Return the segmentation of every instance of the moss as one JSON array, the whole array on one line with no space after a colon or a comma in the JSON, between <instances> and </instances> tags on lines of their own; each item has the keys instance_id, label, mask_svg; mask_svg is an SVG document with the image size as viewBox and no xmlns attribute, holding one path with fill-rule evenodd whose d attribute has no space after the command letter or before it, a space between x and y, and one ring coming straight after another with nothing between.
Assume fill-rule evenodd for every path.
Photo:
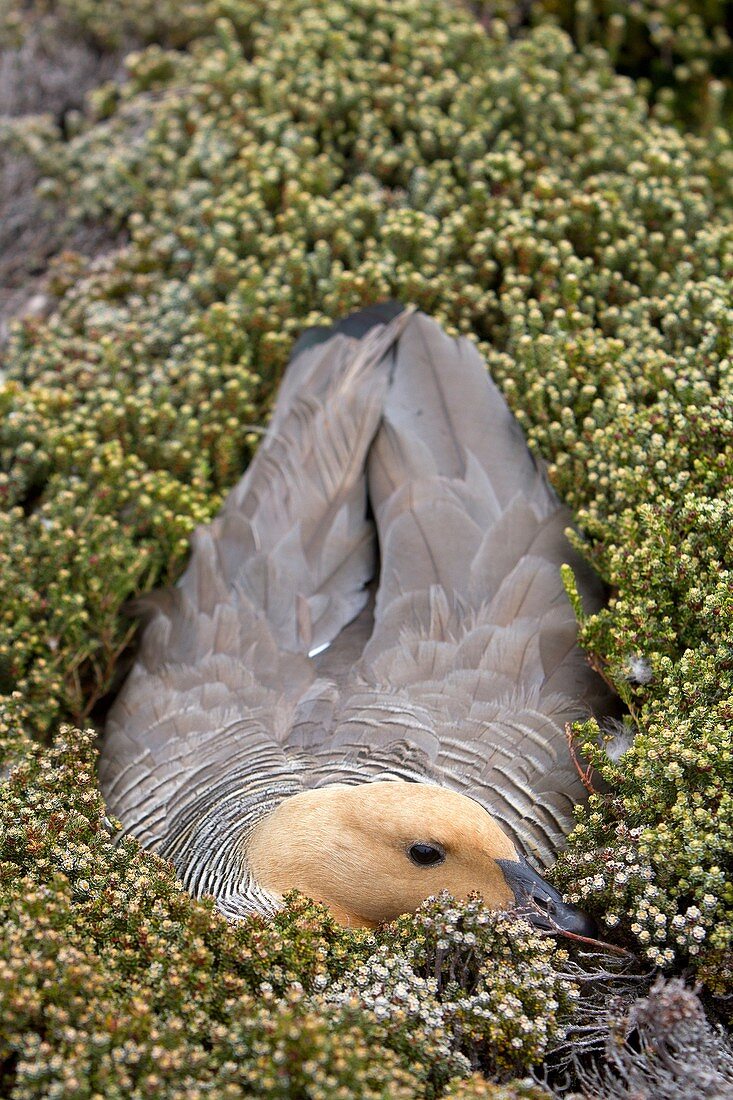
<instances>
[{"instance_id":1,"label":"moss","mask_svg":"<svg viewBox=\"0 0 733 1100\"><path fill-rule=\"evenodd\" d=\"M489 32L436 0L352 0L323 4L222 2L196 7L185 52L154 46L129 58L127 83L98 93L70 140L30 140L49 202L129 236L127 245L93 263L67 254L51 273L58 309L17 325L6 355L7 383L0 393L0 676L2 745L19 768L5 791L0 901L6 914L3 1057L9 1095L75 1095L85 1095L143 1092L147 1073L163 1072L160 1095L253 1094L249 1074L261 1058L291 1063L318 1049L319 1081L362 1077L374 1095L429 1095L445 1086L443 1048L502 1077L525 1073L564 1026L556 959L531 937L490 926L509 954L469 980L491 1006L483 1018L468 1004L456 1043L458 990L434 992L441 1021L409 1045L400 991L389 1020L380 1020L358 992L367 990L382 948L399 954L421 990L436 956L414 954L426 927L408 923L369 943L340 931L313 907L295 901L281 919L233 929L178 889L168 867L129 844L112 845L94 781L88 736L69 732L57 749L44 749L62 719L84 726L101 717L132 627L120 610L129 597L179 575L193 526L212 517L256 445L292 342L303 327L388 295L415 302L450 328L476 338L531 441L578 518L581 546L611 588L609 608L582 623L583 644L629 707L625 733L637 739L625 756L598 747L598 729L579 730L609 788L583 811L557 879L604 922L605 933L668 970L689 967L719 994L731 989L730 797L731 633L731 363L733 235L729 218L733 156L725 129L687 135L665 124L630 79L615 75L607 55L592 46L581 55L559 29L543 26L514 42L498 21ZM340 1028L385 1052L383 1078L338 1065ZM529 1029L521 1051L497 1009L508 993L519 998ZM17 989L8 977L26 957L32 964ZM43 949L32 948L32 922L44 921Z\"/></svg>"}]
</instances>

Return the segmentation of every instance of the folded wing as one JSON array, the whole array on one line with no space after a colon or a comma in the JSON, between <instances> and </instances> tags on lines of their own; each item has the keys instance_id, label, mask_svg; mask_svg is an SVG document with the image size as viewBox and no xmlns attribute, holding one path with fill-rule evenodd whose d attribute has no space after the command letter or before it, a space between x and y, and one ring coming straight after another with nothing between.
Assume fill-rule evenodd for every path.
<instances>
[{"instance_id":1,"label":"folded wing","mask_svg":"<svg viewBox=\"0 0 733 1100\"><path fill-rule=\"evenodd\" d=\"M151 612L138 659L110 714L102 747L100 778L110 812L145 845L172 859L189 890L215 893L225 913L268 905L248 876L243 846L248 826L284 798L308 786L392 777L444 785L476 798L498 817L539 865L550 863L572 823L572 805L585 795L565 744L564 723L608 708L606 691L577 648L575 619L560 582L560 564L571 563L589 612L601 604L600 585L566 541L569 513L558 501L472 343L450 338L430 318L382 306L347 319L333 330L311 330L299 344L284 379L267 437L218 518L195 535L191 562L176 588L149 598ZM376 542L369 504L376 520L380 555L379 583L375 593Z\"/></svg>"},{"instance_id":2,"label":"folded wing","mask_svg":"<svg viewBox=\"0 0 733 1100\"><path fill-rule=\"evenodd\" d=\"M303 787L302 767L286 747L297 705L319 690L310 653L333 640L364 606L376 556L373 526L367 518L365 457L379 423L390 370L389 350L408 320L405 313L389 324L366 323L367 332L352 336L338 332L299 352L289 367L268 433L250 466L213 524L196 532L190 564L175 588L148 598L150 616L137 660L109 716L100 759L100 781L110 812L145 845L172 859L190 890L222 894L236 890L244 867L239 849L246 823Z\"/></svg>"},{"instance_id":3,"label":"folded wing","mask_svg":"<svg viewBox=\"0 0 733 1100\"><path fill-rule=\"evenodd\" d=\"M571 564L589 612L601 604L601 585L571 547L564 533L572 517L558 500L530 452L519 427L474 346L466 339L452 339L425 315L415 315L400 340L381 427L368 459L369 494L379 533L381 564L374 627L330 746L333 756L353 754L367 742L376 759L391 744L405 756L407 746L425 753L433 780L476 798L507 825L527 853L543 866L550 863L572 824L572 806L585 795L566 746L565 723L607 706L605 688L577 647L577 624L560 579L560 564Z\"/></svg>"}]
</instances>

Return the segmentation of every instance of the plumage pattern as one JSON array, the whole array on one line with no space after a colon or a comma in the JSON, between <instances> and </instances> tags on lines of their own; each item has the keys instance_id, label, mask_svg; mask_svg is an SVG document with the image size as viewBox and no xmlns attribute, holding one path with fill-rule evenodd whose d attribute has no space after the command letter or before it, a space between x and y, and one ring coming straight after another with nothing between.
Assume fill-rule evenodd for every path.
<instances>
[{"instance_id":1,"label":"plumage pattern","mask_svg":"<svg viewBox=\"0 0 733 1100\"><path fill-rule=\"evenodd\" d=\"M549 864L572 822L571 806L585 794L567 753L564 723L607 707L604 688L576 647L576 622L560 582L559 564L571 562L589 610L600 604L599 584L566 542L569 513L559 504L471 342L448 337L428 317L384 305L354 316L333 330L312 330L295 349L266 439L214 523L196 533L190 565L176 588L153 597L139 657L108 718L99 774L110 811L145 845L172 860L189 890L214 893L223 912L233 916L276 904L249 875L244 848L254 826L283 799L309 788L395 779L445 786L479 801L500 821L539 867Z\"/></svg>"}]
</instances>

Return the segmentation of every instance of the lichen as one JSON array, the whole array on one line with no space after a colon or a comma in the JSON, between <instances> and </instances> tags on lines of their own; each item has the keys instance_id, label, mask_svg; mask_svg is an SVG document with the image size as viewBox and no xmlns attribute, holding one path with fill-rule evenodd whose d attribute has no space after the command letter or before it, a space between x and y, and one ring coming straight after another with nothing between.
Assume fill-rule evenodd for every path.
<instances>
[{"instance_id":1,"label":"lichen","mask_svg":"<svg viewBox=\"0 0 733 1100\"><path fill-rule=\"evenodd\" d=\"M650 1096L673 1100L684 1100L693 1095L701 1100L716 1100L733 1095L733 1050L719 1025L714 1025L707 1019L700 999L679 978L666 982L658 980L645 998L638 999L625 1014L617 1013L612 1022L607 1043L608 1064L604 1071L580 1069L581 1095L586 1100L603 1096L605 1100L632 1100L640 1096Z\"/></svg>"}]
</instances>

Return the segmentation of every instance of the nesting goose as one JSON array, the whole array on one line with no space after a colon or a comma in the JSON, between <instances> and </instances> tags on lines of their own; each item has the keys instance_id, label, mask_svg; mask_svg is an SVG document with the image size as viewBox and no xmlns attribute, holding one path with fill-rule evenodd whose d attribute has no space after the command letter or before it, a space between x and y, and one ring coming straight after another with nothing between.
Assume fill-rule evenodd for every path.
<instances>
[{"instance_id":1,"label":"nesting goose","mask_svg":"<svg viewBox=\"0 0 733 1100\"><path fill-rule=\"evenodd\" d=\"M606 707L605 689L577 648L575 619L560 580L559 564L570 562L589 610L600 605L600 586L565 538L569 515L552 491L473 344L449 337L428 317L389 303L354 315L332 329L309 330L295 348L265 440L215 522L195 532L191 562L176 588L156 595L138 658L108 718L99 772L109 810L142 845L171 860L190 892L214 894L221 912L235 919L251 911L272 912L293 887L326 904L345 925L370 926L394 918L444 888L461 898L477 890L494 909L532 902L535 920L583 933L591 926L536 873L552 861L572 823L572 808L585 794L566 747L565 723Z\"/></svg>"}]
</instances>

